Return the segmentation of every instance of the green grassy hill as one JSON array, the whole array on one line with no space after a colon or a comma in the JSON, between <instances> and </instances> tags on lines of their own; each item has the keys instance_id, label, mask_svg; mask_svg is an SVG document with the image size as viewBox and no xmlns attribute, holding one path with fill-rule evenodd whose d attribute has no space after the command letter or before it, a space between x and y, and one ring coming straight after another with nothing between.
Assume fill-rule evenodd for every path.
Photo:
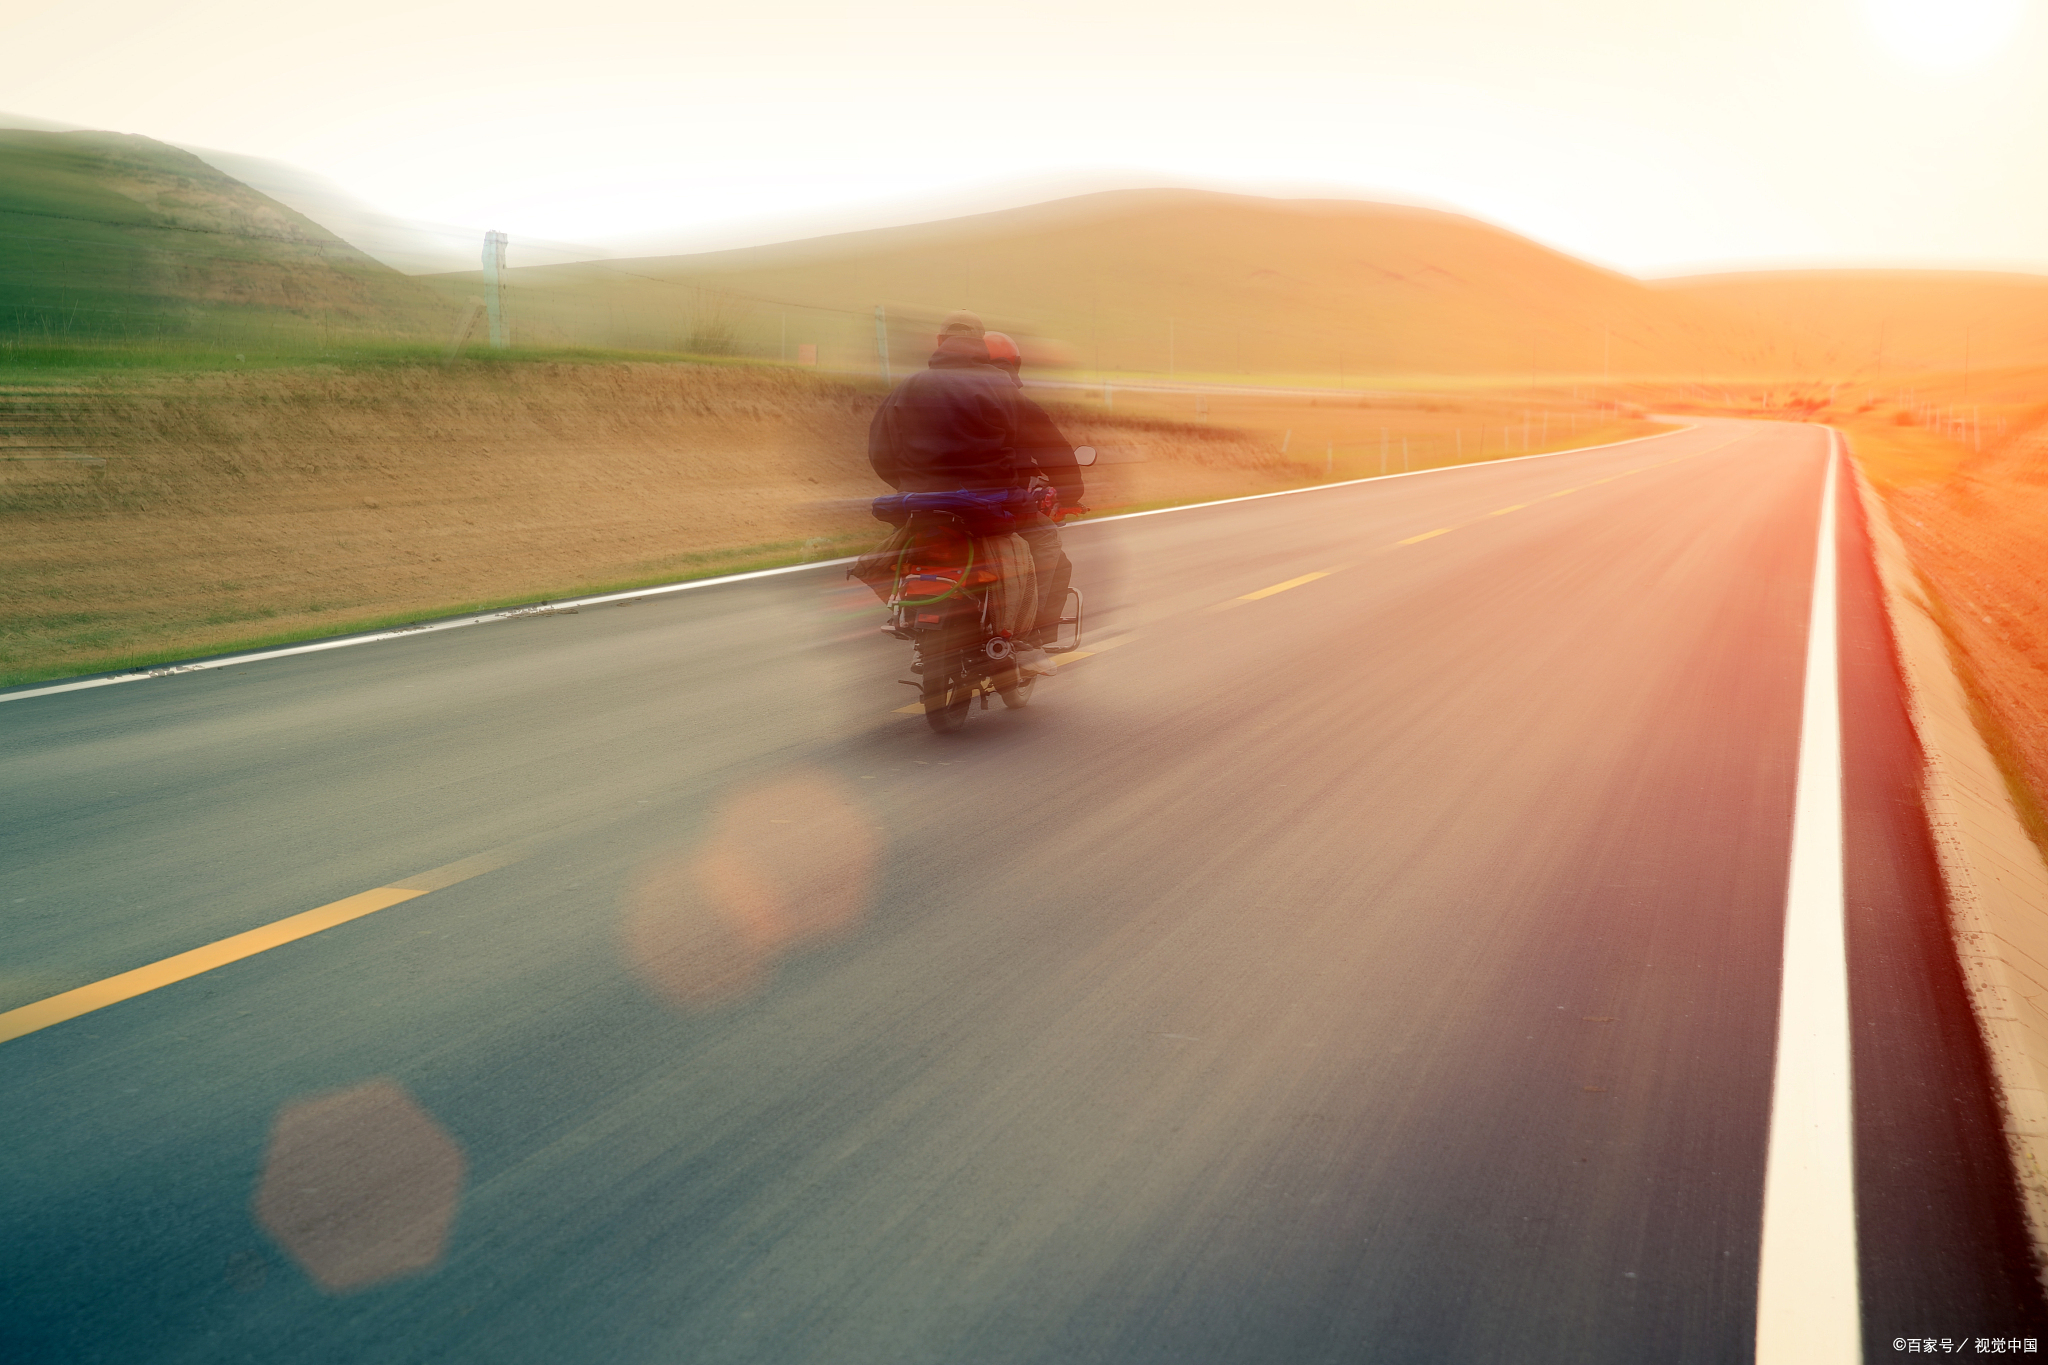
<instances>
[{"instance_id":1,"label":"green grassy hill","mask_svg":"<svg viewBox=\"0 0 2048 1365\"><path fill-rule=\"evenodd\" d=\"M188 153L144 137L110 133L0 130L0 347L22 354L68 348L218 348L299 352L344 340L445 338L453 313L436 292L374 260L298 213L259 194Z\"/></svg>"}]
</instances>

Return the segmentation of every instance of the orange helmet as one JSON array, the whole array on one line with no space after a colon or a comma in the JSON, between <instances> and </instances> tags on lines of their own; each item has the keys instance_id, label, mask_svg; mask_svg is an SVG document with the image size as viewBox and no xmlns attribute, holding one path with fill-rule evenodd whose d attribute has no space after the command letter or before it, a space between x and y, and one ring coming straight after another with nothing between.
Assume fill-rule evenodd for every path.
<instances>
[{"instance_id":1,"label":"orange helmet","mask_svg":"<svg viewBox=\"0 0 2048 1365\"><path fill-rule=\"evenodd\" d=\"M985 333L983 338L991 363L1007 369L1014 373L1021 367L1021 353L1015 341L1008 335L1000 332L990 331Z\"/></svg>"}]
</instances>

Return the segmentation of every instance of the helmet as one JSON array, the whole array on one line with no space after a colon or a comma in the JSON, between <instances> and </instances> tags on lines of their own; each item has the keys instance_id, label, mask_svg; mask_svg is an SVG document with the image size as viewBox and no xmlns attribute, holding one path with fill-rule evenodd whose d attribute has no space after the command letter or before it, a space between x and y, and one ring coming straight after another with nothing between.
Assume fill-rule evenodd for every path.
<instances>
[{"instance_id":1,"label":"helmet","mask_svg":"<svg viewBox=\"0 0 2048 1365\"><path fill-rule=\"evenodd\" d=\"M991 363L1015 373L1021 368L1021 353L1015 341L1008 335L1000 332L990 331L985 333L983 338Z\"/></svg>"}]
</instances>

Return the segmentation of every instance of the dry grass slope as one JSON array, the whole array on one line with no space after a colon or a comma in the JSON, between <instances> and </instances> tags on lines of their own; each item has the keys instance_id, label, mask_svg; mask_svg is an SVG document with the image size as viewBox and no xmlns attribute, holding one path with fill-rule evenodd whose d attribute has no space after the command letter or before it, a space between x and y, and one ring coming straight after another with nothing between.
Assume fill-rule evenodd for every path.
<instances>
[{"instance_id":1,"label":"dry grass slope","mask_svg":"<svg viewBox=\"0 0 2048 1365\"><path fill-rule=\"evenodd\" d=\"M472 609L687 578L847 552L881 534L865 505L881 489L865 462L865 433L880 389L775 367L621 362L333 367L130 376L0 392L0 681L18 681L177 658ZM1070 439L1102 448L1108 462L1090 471L1088 502L1099 511L1202 501L1378 472L1382 448L1422 466L1478 457L1482 438L1489 457L1640 434L1650 425L1554 394L1535 412L1527 395L1383 398L1218 398L1124 393L1107 409L1096 392L1049 404ZM52 446L94 458L45 459Z\"/></svg>"},{"instance_id":2,"label":"dry grass slope","mask_svg":"<svg viewBox=\"0 0 2048 1365\"><path fill-rule=\"evenodd\" d=\"M667 581L845 551L877 535L864 504L878 489L863 452L876 392L785 369L617 363L302 370L148 377L16 393L0 402L35 408L40 440L105 459L8 459L0 467L0 676L13 681L176 657L608 587ZM1116 446L1131 463L1099 472L1094 498L1108 504L1224 496L1301 482L1306 471L1238 433L1109 414L1069 421L1074 437Z\"/></svg>"},{"instance_id":3,"label":"dry grass slope","mask_svg":"<svg viewBox=\"0 0 2048 1365\"><path fill-rule=\"evenodd\" d=\"M2048 404L2037 401L2048 375L2007 376L2003 393L1986 394L1979 385L1974 397L2004 397L2005 434L1984 441L1977 427L1942 432L1919 425L1914 409L1882 404L1845 424L1857 456L1889 507L1892 519L1925 583L1975 706L1988 744L2008 775L2016 802L2036 844L2048 853L2048 611Z\"/></svg>"}]
</instances>

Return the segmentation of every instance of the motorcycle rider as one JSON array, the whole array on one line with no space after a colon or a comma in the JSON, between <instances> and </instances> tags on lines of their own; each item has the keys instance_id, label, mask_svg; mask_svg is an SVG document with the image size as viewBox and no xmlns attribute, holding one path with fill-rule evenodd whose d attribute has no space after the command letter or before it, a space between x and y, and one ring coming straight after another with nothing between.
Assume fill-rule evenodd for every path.
<instances>
[{"instance_id":1,"label":"motorcycle rider","mask_svg":"<svg viewBox=\"0 0 2048 1365\"><path fill-rule=\"evenodd\" d=\"M1030 467L1020 458L1029 441L1042 436L1023 409L1030 405L1013 375L992 363L984 326L977 314L961 310L944 318L927 368L911 375L884 399L871 422L868 453L872 468L890 487L906 492L1024 488L1030 484ZM1048 676L1057 668L1034 639L1026 639L1015 652L1021 674ZM1045 537L1034 524L1032 547L1035 570L1041 562L1056 572L1057 564L1039 559ZM1051 549L1057 554L1057 531L1053 531ZM1045 614L1041 595L1039 625Z\"/></svg>"},{"instance_id":2,"label":"motorcycle rider","mask_svg":"<svg viewBox=\"0 0 2048 1365\"><path fill-rule=\"evenodd\" d=\"M993 489L1019 486L1015 457L1021 418L1017 405L1020 395L1008 376L991 365L980 318L961 310L944 318L928 367L909 376L884 399L871 423L868 454L873 470L892 487L905 492L938 492L959 489Z\"/></svg>"}]
</instances>

